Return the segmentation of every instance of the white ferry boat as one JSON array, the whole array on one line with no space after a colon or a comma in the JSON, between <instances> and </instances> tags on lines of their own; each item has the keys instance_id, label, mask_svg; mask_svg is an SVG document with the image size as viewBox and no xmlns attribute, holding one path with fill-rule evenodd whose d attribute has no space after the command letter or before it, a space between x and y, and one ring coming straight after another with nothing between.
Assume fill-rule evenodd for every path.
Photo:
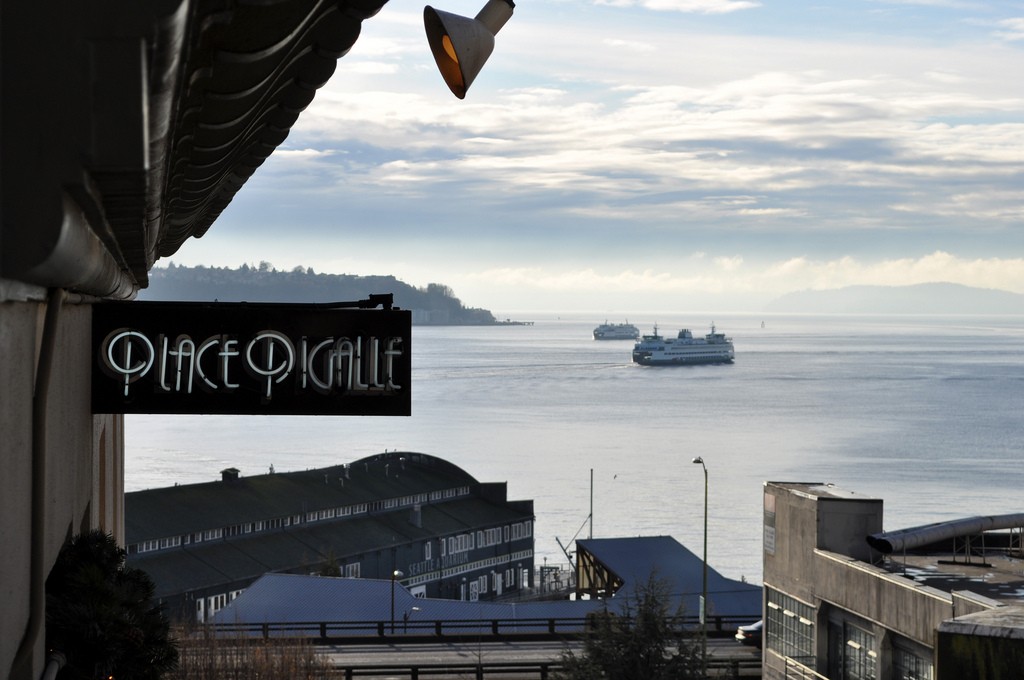
<instances>
[{"instance_id":1,"label":"white ferry boat","mask_svg":"<svg viewBox=\"0 0 1024 680\"><path fill-rule=\"evenodd\" d=\"M625 339L634 340L638 339L640 335L640 331L635 325L627 323L617 324L609 324L606 319L606 322L600 325L593 330L593 338L596 340L621 340Z\"/></svg>"},{"instance_id":2,"label":"white ferry boat","mask_svg":"<svg viewBox=\"0 0 1024 680\"><path fill-rule=\"evenodd\" d=\"M676 338L665 338L658 334L658 327L654 326L654 333L650 335L643 335L635 345L632 354L633 362L642 365L690 365L697 364L730 363L734 362L734 348L731 338L727 338L724 333L717 333L713 324L711 331L702 338L695 338L689 329L680 330Z\"/></svg>"}]
</instances>

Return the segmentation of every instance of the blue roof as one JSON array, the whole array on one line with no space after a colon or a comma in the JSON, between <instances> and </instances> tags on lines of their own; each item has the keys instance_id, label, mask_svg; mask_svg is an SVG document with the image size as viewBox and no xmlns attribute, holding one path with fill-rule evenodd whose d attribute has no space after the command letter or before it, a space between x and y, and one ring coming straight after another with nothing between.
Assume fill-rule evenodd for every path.
<instances>
[{"instance_id":1,"label":"blue roof","mask_svg":"<svg viewBox=\"0 0 1024 680\"><path fill-rule=\"evenodd\" d=\"M703 560L670 536L576 540L578 550L589 552L600 563L625 582L615 597L629 596L653 578L666 583L671 596L679 599L684 615L695 615L699 614L699 599L703 584ZM709 566L707 570L708 615L738 616L761 611L762 590L759 586L727 578Z\"/></svg>"},{"instance_id":2,"label":"blue roof","mask_svg":"<svg viewBox=\"0 0 1024 680\"><path fill-rule=\"evenodd\" d=\"M697 615L702 583L702 560L670 537L577 540L578 547L589 552L624 581L624 587L611 599L495 602L416 598L399 583L394 584L395 617L401 626L407 613L412 624L444 620L446 632L456 632L447 622L470 621L585 618L588 613L604 609L613 603L624 601L653 576L668 583L672 597L682 605L684 614ZM318 622L369 622L390 620L392 585L390 580L338 578L275 573L264 575L212 618L216 624L309 623L308 630L315 634ZM761 587L730 579L708 568L709 615L761 616ZM359 630L347 628L347 634L359 634ZM371 634L374 629L367 627L362 633ZM530 628L519 628L517 632L529 632Z\"/></svg>"},{"instance_id":3,"label":"blue roof","mask_svg":"<svg viewBox=\"0 0 1024 680\"><path fill-rule=\"evenodd\" d=\"M345 623L389 621L391 612L391 580L339 578L274 573L263 576L226 607L213 616L216 624L309 623L308 631L317 632L318 621ZM409 613L411 622L443 621L447 622L561 618L583 618L591 611L603 609L604 603L597 601L491 602L417 598L397 582L394 589L396 621L402 622L405 614ZM363 633L373 634L375 626L367 626ZM346 628L350 634L360 633L358 628ZM456 627L446 625L446 632L456 632Z\"/></svg>"}]
</instances>

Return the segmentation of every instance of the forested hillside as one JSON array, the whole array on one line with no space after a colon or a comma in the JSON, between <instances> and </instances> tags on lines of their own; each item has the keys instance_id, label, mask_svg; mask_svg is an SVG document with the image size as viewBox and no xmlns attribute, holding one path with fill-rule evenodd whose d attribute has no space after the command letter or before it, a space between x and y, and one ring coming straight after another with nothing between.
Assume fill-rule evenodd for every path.
<instances>
[{"instance_id":1,"label":"forested hillside","mask_svg":"<svg viewBox=\"0 0 1024 680\"><path fill-rule=\"evenodd\" d=\"M436 283L429 284L424 288L413 287L391 276L367 276L318 274L310 268L298 267L288 271L279 271L266 261L257 266L243 265L237 269L199 266L187 267L172 264L150 270L150 286L139 293L139 300L154 300L248 302L329 302L362 300L372 294L393 293L395 306L413 311L413 324L485 325L497 322L491 312L485 309L465 307L448 286Z\"/></svg>"}]
</instances>

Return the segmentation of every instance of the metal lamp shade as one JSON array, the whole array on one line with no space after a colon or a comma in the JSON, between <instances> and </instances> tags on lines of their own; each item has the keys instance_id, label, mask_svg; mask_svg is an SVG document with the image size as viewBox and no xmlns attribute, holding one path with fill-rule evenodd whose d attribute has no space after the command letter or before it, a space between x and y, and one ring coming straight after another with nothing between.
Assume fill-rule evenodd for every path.
<instances>
[{"instance_id":1,"label":"metal lamp shade","mask_svg":"<svg viewBox=\"0 0 1024 680\"><path fill-rule=\"evenodd\" d=\"M452 92L460 99L465 98L466 92L494 49L494 36L512 15L513 4L508 0L490 0L474 19L434 9L428 5L424 9L424 22L429 46L444 80Z\"/></svg>"}]
</instances>

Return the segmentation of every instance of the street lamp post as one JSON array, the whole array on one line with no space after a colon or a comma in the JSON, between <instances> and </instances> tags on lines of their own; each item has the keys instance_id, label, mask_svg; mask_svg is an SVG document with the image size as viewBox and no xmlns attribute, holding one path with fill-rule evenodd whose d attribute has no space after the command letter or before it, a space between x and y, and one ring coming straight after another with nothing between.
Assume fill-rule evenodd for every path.
<instances>
[{"instance_id":1,"label":"street lamp post","mask_svg":"<svg viewBox=\"0 0 1024 680\"><path fill-rule=\"evenodd\" d=\"M403 632L406 633L408 632L408 621L414 612L420 611L419 607L414 606L405 612L403 616Z\"/></svg>"},{"instance_id":2,"label":"street lamp post","mask_svg":"<svg viewBox=\"0 0 1024 680\"><path fill-rule=\"evenodd\" d=\"M708 533L707 529L708 511L708 470L701 456L692 459L692 463L701 465L703 469L705 485L704 492L704 515L702 573L702 593L700 605L700 618L702 642L702 676L707 678L707 625L706 621L707 611L707 572L708 568L707 557L707 539Z\"/></svg>"},{"instance_id":3,"label":"street lamp post","mask_svg":"<svg viewBox=\"0 0 1024 680\"><path fill-rule=\"evenodd\" d=\"M391 577L391 606L390 610L391 626L391 633L395 633L395 587L396 579L400 578L405 575L399 570L394 570Z\"/></svg>"}]
</instances>

